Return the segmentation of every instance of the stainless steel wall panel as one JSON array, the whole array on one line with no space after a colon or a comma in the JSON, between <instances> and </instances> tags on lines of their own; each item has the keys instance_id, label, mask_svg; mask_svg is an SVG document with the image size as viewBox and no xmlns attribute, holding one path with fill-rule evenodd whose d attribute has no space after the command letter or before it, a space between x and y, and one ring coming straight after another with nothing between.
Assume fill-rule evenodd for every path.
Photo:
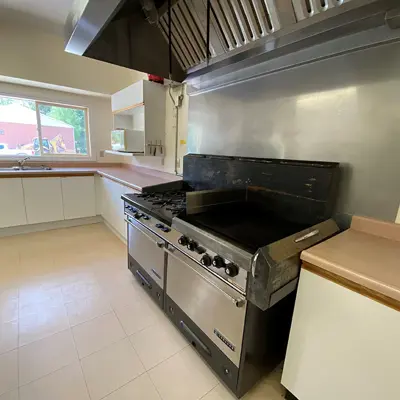
<instances>
[{"instance_id":1,"label":"stainless steel wall panel","mask_svg":"<svg viewBox=\"0 0 400 400\"><path fill-rule=\"evenodd\" d=\"M318 62L190 97L188 152L243 156L335 161L341 162L342 167L341 187L337 207L337 213L364 215L394 221L400 200L400 111L400 44L395 43Z\"/></svg>"}]
</instances>

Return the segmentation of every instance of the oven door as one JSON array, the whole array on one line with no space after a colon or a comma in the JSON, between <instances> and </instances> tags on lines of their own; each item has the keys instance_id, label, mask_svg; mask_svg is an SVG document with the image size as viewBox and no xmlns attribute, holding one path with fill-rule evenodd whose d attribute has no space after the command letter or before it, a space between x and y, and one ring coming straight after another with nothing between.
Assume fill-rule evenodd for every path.
<instances>
[{"instance_id":1,"label":"oven door","mask_svg":"<svg viewBox=\"0 0 400 400\"><path fill-rule=\"evenodd\" d=\"M149 230L145 228L133 218L127 215L128 231L128 250L129 254L150 276L162 289L164 286L164 264L165 254L163 249L165 246L165 242L161 238L154 234Z\"/></svg>"},{"instance_id":2,"label":"oven door","mask_svg":"<svg viewBox=\"0 0 400 400\"><path fill-rule=\"evenodd\" d=\"M239 367L243 335L247 302L245 298L238 292L214 276L175 248L170 247L165 250L168 254L167 269L167 286L166 291L167 295L193 322L235 365Z\"/></svg>"}]
</instances>

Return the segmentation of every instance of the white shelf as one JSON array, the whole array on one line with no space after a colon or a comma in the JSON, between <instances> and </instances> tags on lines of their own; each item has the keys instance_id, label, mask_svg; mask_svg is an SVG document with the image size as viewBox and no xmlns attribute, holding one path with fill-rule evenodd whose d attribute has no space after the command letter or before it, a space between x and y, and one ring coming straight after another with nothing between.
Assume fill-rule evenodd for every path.
<instances>
[{"instance_id":1,"label":"white shelf","mask_svg":"<svg viewBox=\"0 0 400 400\"><path fill-rule=\"evenodd\" d=\"M116 155L120 156L129 157L145 156L146 155L142 152L124 152L109 150L104 150L105 154ZM165 156L157 154L156 156L150 155L147 157L155 157L162 158Z\"/></svg>"},{"instance_id":2,"label":"white shelf","mask_svg":"<svg viewBox=\"0 0 400 400\"><path fill-rule=\"evenodd\" d=\"M144 156L144 153L142 152L123 152L111 150L105 150L105 153L108 154L122 156L128 157L139 156Z\"/></svg>"}]
</instances>

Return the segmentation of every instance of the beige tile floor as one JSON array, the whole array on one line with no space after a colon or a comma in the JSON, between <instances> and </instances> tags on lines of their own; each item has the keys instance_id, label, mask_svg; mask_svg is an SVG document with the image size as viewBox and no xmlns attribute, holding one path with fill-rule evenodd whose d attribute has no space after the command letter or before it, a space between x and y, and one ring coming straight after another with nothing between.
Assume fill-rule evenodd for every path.
<instances>
[{"instance_id":1,"label":"beige tile floor","mask_svg":"<svg viewBox=\"0 0 400 400\"><path fill-rule=\"evenodd\" d=\"M126 266L126 246L102 224L28 234L0 239L0 400L142 400L231 400L235 399L219 380L135 281ZM278 369L245 396L245 400L281 400L284 392L279 384L280 374Z\"/></svg>"}]
</instances>

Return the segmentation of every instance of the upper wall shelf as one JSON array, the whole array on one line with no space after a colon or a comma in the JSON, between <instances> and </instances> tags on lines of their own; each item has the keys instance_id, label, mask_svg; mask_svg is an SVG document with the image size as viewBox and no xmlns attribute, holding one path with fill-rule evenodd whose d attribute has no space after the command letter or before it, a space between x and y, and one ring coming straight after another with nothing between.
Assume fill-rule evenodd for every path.
<instances>
[{"instance_id":1,"label":"upper wall shelf","mask_svg":"<svg viewBox=\"0 0 400 400\"><path fill-rule=\"evenodd\" d=\"M126 152L110 150L105 150L105 154L116 155L128 157L138 156L142 156L145 154L138 152Z\"/></svg>"},{"instance_id":2,"label":"upper wall shelf","mask_svg":"<svg viewBox=\"0 0 400 400\"><path fill-rule=\"evenodd\" d=\"M155 156L163 156L165 148L165 120L166 98L166 88L161 84L149 81L142 80L112 95L111 101L112 103L113 125L113 130L124 130L126 147L128 154L136 155ZM118 154L126 155L127 153L115 151L111 153L107 151L108 154Z\"/></svg>"},{"instance_id":3,"label":"upper wall shelf","mask_svg":"<svg viewBox=\"0 0 400 400\"><path fill-rule=\"evenodd\" d=\"M141 103L134 104L132 105L121 109L115 110L112 111L113 115L131 115L135 112L134 111L136 108L144 106L144 102L139 102Z\"/></svg>"}]
</instances>

